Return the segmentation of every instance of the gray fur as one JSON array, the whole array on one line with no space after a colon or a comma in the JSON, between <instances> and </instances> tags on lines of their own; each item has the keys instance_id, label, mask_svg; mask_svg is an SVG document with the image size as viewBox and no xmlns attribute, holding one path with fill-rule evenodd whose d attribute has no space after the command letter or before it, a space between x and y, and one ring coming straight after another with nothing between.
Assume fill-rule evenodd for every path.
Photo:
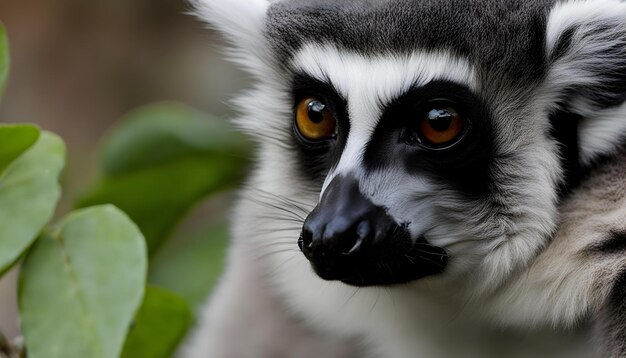
<instances>
[{"instance_id":1,"label":"gray fur","mask_svg":"<svg viewBox=\"0 0 626 358\"><path fill-rule=\"evenodd\" d=\"M242 114L236 122L258 142L257 163L233 215L233 237L228 268L189 347L189 357L338 356L361 355L359 349L374 357L571 357L620 356L624 353L626 245L622 242L626 209L624 195L626 121L625 92L626 4L615 0L556 1L436 0L280 0L268 4L263 0L253 0L251 9L245 0L199 0L204 15L233 42L235 60L253 74L258 83L236 101ZM414 235L449 252L449 264L443 273L401 286L353 288L338 282L325 282L313 273L296 244L303 223L334 176L350 174L359 182L359 189ZM470 92L456 103L468 102L474 126L464 148L445 157L422 151L407 160L391 133L413 112L399 109L399 102L417 103L443 88L453 88L451 95ZM294 135L293 104L302 91L317 90L320 82L342 109L339 138L325 155L306 150ZM575 339L591 335L590 325L595 326L596 340ZM356 354L347 347L359 341ZM464 187L470 179L480 185ZM559 192L567 183L571 192ZM267 331L259 327L270 321Z\"/></svg>"},{"instance_id":2,"label":"gray fur","mask_svg":"<svg viewBox=\"0 0 626 358\"><path fill-rule=\"evenodd\" d=\"M584 181L570 200L564 205L561 231L566 233L570 242L583 241L590 232L598 239L580 250L581 262L589 270L596 270L595 296L597 300L597 311L591 311L591 318L596 324L596 337L602 344L604 357L617 358L626 356L626 152L622 152L597 169L593 176Z\"/></svg>"},{"instance_id":3,"label":"gray fur","mask_svg":"<svg viewBox=\"0 0 626 358\"><path fill-rule=\"evenodd\" d=\"M270 7L267 19L267 35L273 46L285 59L305 42L328 42L366 54L385 52L392 53L405 53L420 48L425 50L442 49L450 50L455 54L470 58L485 73L495 71L506 80L513 80L517 82L535 82L544 75L546 67L546 56L544 51L546 14L555 0L536 0L528 1L504 0L441 1L435 0L418 1L408 0L372 0L368 1L356 0L297 0L293 1L279 1Z\"/></svg>"}]
</instances>

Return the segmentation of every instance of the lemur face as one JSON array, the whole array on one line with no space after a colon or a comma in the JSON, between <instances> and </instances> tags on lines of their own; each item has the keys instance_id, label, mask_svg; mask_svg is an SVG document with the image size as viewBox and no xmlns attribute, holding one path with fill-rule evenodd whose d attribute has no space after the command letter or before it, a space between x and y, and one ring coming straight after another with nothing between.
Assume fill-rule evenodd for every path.
<instances>
[{"instance_id":1,"label":"lemur face","mask_svg":"<svg viewBox=\"0 0 626 358\"><path fill-rule=\"evenodd\" d=\"M392 57L371 59L337 49L312 46L294 60L295 72L301 72L293 81L294 117L293 140L301 170L320 193L320 202L305 220L299 246L321 278L340 280L353 285L380 285L400 283L442 272L446 268L449 244L459 244L469 238L461 231L455 232L454 226L467 226L468 222L455 208L484 205L483 197L489 194L493 183L489 168L493 153L491 112L471 88L477 85L468 64L441 53L433 54L418 52L406 59ZM411 76L406 71L411 68L417 69Z\"/></svg>"},{"instance_id":2,"label":"lemur face","mask_svg":"<svg viewBox=\"0 0 626 358\"><path fill-rule=\"evenodd\" d=\"M533 231L535 242L525 243L534 251L552 230L558 175L558 148L548 132L549 115L534 102L533 91L538 86L531 77L511 82L490 75L489 67L451 48L429 49L417 47L403 55L400 49L365 55L338 46L309 43L294 51L287 71L293 74L291 95L293 106L292 142L298 171L320 194L319 203L305 220L299 245L315 271L324 279L337 279L352 285L381 285L402 283L445 271L448 262L460 272L471 268L465 264L483 257L521 230ZM497 84L502 88L496 97L484 89ZM523 80L525 88L516 94L516 88ZM378 43L385 34L372 33ZM294 30L279 30L280 34L294 34ZM531 56L528 67L535 65ZM534 73L543 69L537 65Z\"/></svg>"},{"instance_id":3,"label":"lemur face","mask_svg":"<svg viewBox=\"0 0 626 358\"><path fill-rule=\"evenodd\" d=\"M536 255L556 227L558 198L595 159L616 149L626 131L623 103L626 84L626 47L613 44L626 29L615 9L626 7L619 1L574 2L557 5L552 1L440 1L288 0L269 3L258 0L247 6L220 3L207 7L207 16L235 42L234 56L257 80L256 86L236 102L244 114L238 123L259 142L258 166L243 200L251 204L246 210L248 229L281 270L315 280L302 268L311 266L319 278L357 286L390 285L410 282L429 276L474 278L493 287ZM273 244L291 249L275 250ZM596 53L602 47L602 58Z\"/></svg>"}]
</instances>

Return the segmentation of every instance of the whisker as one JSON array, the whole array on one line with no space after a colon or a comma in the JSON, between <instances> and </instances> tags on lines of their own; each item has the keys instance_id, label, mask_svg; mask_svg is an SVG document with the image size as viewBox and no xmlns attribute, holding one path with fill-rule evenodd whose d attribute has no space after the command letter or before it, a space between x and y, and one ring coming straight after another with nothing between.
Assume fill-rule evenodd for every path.
<instances>
[{"instance_id":1,"label":"whisker","mask_svg":"<svg viewBox=\"0 0 626 358\"><path fill-rule=\"evenodd\" d=\"M445 249L451 247L452 247L456 245L468 243L473 242L485 241L482 239L476 238L478 239L465 239L453 242L443 246L441 247Z\"/></svg>"},{"instance_id":2,"label":"whisker","mask_svg":"<svg viewBox=\"0 0 626 358\"><path fill-rule=\"evenodd\" d=\"M415 258L407 254L403 254L404 257L411 263L416 263Z\"/></svg>"},{"instance_id":3,"label":"whisker","mask_svg":"<svg viewBox=\"0 0 626 358\"><path fill-rule=\"evenodd\" d=\"M296 238L300 235L290 235L286 232L280 233L277 232L276 235L269 237L267 232L263 233L264 232L255 231L257 232L253 232L249 233L248 237L257 239L261 242L266 242L270 241L283 240L298 239Z\"/></svg>"},{"instance_id":4,"label":"whisker","mask_svg":"<svg viewBox=\"0 0 626 358\"><path fill-rule=\"evenodd\" d=\"M304 221L305 217L299 213L290 210L284 207L274 203L271 203L257 199L253 198L248 198L248 200L265 207L272 209L274 209L289 215L290 218L295 218Z\"/></svg>"},{"instance_id":5,"label":"whisker","mask_svg":"<svg viewBox=\"0 0 626 358\"><path fill-rule=\"evenodd\" d=\"M303 202L281 195L267 191L262 189L254 188L253 191L258 194L266 198L279 201L279 202L290 206L301 211L303 214L307 215L312 209L312 205L308 203Z\"/></svg>"},{"instance_id":6,"label":"whisker","mask_svg":"<svg viewBox=\"0 0 626 358\"><path fill-rule=\"evenodd\" d=\"M256 233L261 233L265 234L270 233L277 233L290 231L294 231L299 233L301 231L301 227L299 226L297 227L288 227L276 229L271 229L271 228L256 230Z\"/></svg>"},{"instance_id":7,"label":"whisker","mask_svg":"<svg viewBox=\"0 0 626 358\"><path fill-rule=\"evenodd\" d=\"M269 273L269 275L273 275L277 272L286 264L295 258L299 256L295 254L285 260L280 264L273 269L272 272Z\"/></svg>"},{"instance_id":8,"label":"whisker","mask_svg":"<svg viewBox=\"0 0 626 358\"><path fill-rule=\"evenodd\" d=\"M274 255L287 252L292 252L296 253L297 251L299 254L300 250L292 249L283 249L281 250L277 250L265 253L254 258L256 260L261 260L268 257L272 255Z\"/></svg>"},{"instance_id":9,"label":"whisker","mask_svg":"<svg viewBox=\"0 0 626 358\"><path fill-rule=\"evenodd\" d=\"M256 218L263 219L281 221L294 223L298 223L299 225L303 225L303 220L298 218L283 217L279 216L263 215L258 215L260 216L256 216Z\"/></svg>"},{"instance_id":10,"label":"whisker","mask_svg":"<svg viewBox=\"0 0 626 358\"><path fill-rule=\"evenodd\" d=\"M297 243L298 242L294 241L285 242L278 242L266 243L258 245L255 246L258 248L264 248L283 247L289 247L294 248L292 247L297 247Z\"/></svg>"},{"instance_id":11,"label":"whisker","mask_svg":"<svg viewBox=\"0 0 626 358\"><path fill-rule=\"evenodd\" d=\"M392 304L394 308L394 311L397 308L395 300L395 296L394 298L392 291L389 288L389 287L384 286L386 287L383 287L392 302Z\"/></svg>"},{"instance_id":12,"label":"whisker","mask_svg":"<svg viewBox=\"0 0 626 358\"><path fill-rule=\"evenodd\" d=\"M297 201L297 200L280 195L261 190L260 192L269 197L275 199L279 200L280 202L299 210L304 214L308 214L312 210L311 205L303 202Z\"/></svg>"},{"instance_id":13,"label":"whisker","mask_svg":"<svg viewBox=\"0 0 626 358\"><path fill-rule=\"evenodd\" d=\"M438 252L429 250L421 249L420 250L419 248L412 251L411 252L421 253L426 254L440 256L442 257L447 256L445 253ZM433 247L427 244L425 246L429 248L431 248ZM414 249L416 247L414 246L410 249Z\"/></svg>"},{"instance_id":14,"label":"whisker","mask_svg":"<svg viewBox=\"0 0 626 358\"><path fill-rule=\"evenodd\" d=\"M340 307L342 308L346 306L351 299L355 296L360 289L360 287L357 287L352 294L348 297Z\"/></svg>"},{"instance_id":15,"label":"whisker","mask_svg":"<svg viewBox=\"0 0 626 358\"><path fill-rule=\"evenodd\" d=\"M446 266L441 263L433 260L427 257L421 256L422 255L417 255L419 258L427 261L432 263L438 267L442 268L446 268L444 267Z\"/></svg>"},{"instance_id":16,"label":"whisker","mask_svg":"<svg viewBox=\"0 0 626 358\"><path fill-rule=\"evenodd\" d=\"M381 293L382 290L378 286L378 293L376 298L368 313L368 315L372 315L370 314L374 311L375 307L378 303Z\"/></svg>"}]
</instances>

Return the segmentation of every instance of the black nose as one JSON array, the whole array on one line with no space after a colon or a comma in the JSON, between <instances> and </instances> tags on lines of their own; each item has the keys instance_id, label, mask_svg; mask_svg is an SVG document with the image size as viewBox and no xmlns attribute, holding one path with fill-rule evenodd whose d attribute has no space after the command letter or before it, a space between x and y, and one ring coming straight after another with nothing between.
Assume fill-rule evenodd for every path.
<instances>
[{"instance_id":1,"label":"black nose","mask_svg":"<svg viewBox=\"0 0 626 358\"><path fill-rule=\"evenodd\" d=\"M406 282L443 271L447 261L447 255L443 249L429 245L423 237L412 239L405 225L398 224L383 207L376 205L362 194L357 180L350 176L338 176L331 181L318 204L305 221L298 245L318 275L325 280L339 280L355 286L386 285Z\"/></svg>"},{"instance_id":2,"label":"black nose","mask_svg":"<svg viewBox=\"0 0 626 358\"><path fill-rule=\"evenodd\" d=\"M305 221L301 237L299 241L300 248L308 259L313 261L342 259L340 257L355 255L366 250L378 242L397 226L383 208L375 205L361 194L356 179L349 177L337 177L330 183L319 204L310 214Z\"/></svg>"}]
</instances>

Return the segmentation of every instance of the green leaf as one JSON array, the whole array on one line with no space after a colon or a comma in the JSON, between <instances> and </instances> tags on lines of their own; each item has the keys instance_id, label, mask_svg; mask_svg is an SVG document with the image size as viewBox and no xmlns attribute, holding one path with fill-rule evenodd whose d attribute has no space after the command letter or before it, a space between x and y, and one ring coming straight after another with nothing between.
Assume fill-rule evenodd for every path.
<instances>
[{"instance_id":1,"label":"green leaf","mask_svg":"<svg viewBox=\"0 0 626 358\"><path fill-rule=\"evenodd\" d=\"M171 162L118 177L105 179L87 196L80 202L80 206L89 206L104 203L112 203L127 213L137 224L141 229L146 238L150 253L155 252L166 236L185 213L197 202L204 197L229 185L233 185L239 182L242 170L242 164L216 155L204 155L206 156L187 157Z\"/></svg>"},{"instance_id":2,"label":"green leaf","mask_svg":"<svg viewBox=\"0 0 626 358\"><path fill-rule=\"evenodd\" d=\"M8 41L5 28L0 22L0 98L1 100L4 90L4 89L8 75L10 65L9 50Z\"/></svg>"},{"instance_id":3,"label":"green leaf","mask_svg":"<svg viewBox=\"0 0 626 358\"><path fill-rule=\"evenodd\" d=\"M153 286L148 286L142 305L136 316L134 325L127 339L123 349L122 358L167 358L172 356L179 343L184 336L192 321L191 313L185 300L172 292Z\"/></svg>"},{"instance_id":4,"label":"green leaf","mask_svg":"<svg viewBox=\"0 0 626 358\"><path fill-rule=\"evenodd\" d=\"M201 115L181 105L171 104L157 104L135 112L112 134L105 146L104 177L89 194L85 195L79 203L81 207L105 203L114 204L124 211L139 225L147 240L149 252L153 254L184 215L198 202L206 196L238 184L244 175L247 162L245 152L249 145L220 120Z\"/></svg>"},{"instance_id":5,"label":"green leaf","mask_svg":"<svg viewBox=\"0 0 626 358\"><path fill-rule=\"evenodd\" d=\"M36 143L41 131L35 125L4 125L0 124L0 174L2 174L9 165L30 147Z\"/></svg>"},{"instance_id":6,"label":"green leaf","mask_svg":"<svg viewBox=\"0 0 626 358\"><path fill-rule=\"evenodd\" d=\"M184 297L196 314L204 303L206 298L217 281L223 269L225 262L228 237L228 227L224 222L216 226L173 240L169 240L159 251L150 264L148 281L152 284L164 287ZM203 274L188 274L192 272L200 272Z\"/></svg>"},{"instance_id":7,"label":"green leaf","mask_svg":"<svg viewBox=\"0 0 626 358\"><path fill-rule=\"evenodd\" d=\"M229 156L244 156L248 149L248 145L244 137L237 133L225 122L195 110L183 104L172 102L162 102L142 107L128 114L112 132L105 143L103 150L103 175L109 177L150 167L200 153L223 153Z\"/></svg>"},{"instance_id":8,"label":"green leaf","mask_svg":"<svg viewBox=\"0 0 626 358\"><path fill-rule=\"evenodd\" d=\"M66 217L55 232L40 237L27 255L21 271L19 293L19 304L22 329L30 358L114 358L119 356L132 319L143 298L147 266L145 243L138 229L122 211L108 205L76 211Z\"/></svg>"},{"instance_id":9,"label":"green leaf","mask_svg":"<svg viewBox=\"0 0 626 358\"><path fill-rule=\"evenodd\" d=\"M9 165L0 177L0 275L10 268L32 243L52 216L60 195L60 187L58 183L58 178L65 162L65 148L63 142L56 136L47 132L43 132L35 144ZM24 140L19 143L11 144L13 156L32 139L32 131L24 128L16 131Z\"/></svg>"}]
</instances>

